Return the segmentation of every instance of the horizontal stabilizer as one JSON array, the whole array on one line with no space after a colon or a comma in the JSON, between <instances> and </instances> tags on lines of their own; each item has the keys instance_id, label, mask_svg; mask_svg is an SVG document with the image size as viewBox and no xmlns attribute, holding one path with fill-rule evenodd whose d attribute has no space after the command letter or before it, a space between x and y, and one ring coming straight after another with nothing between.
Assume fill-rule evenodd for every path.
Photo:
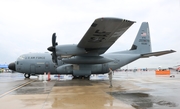
<instances>
[{"instance_id":1,"label":"horizontal stabilizer","mask_svg":"<svg viewBox=\"0 0 180 109\"><path fill-rule=\"evenodd\" d=\"M177 51L171 50L168 50L164 51L154 52L143 54L141 54L141 58L146 58L152 56L159 56L171 53L175 52Z\"/></svg>"}]
</instances>

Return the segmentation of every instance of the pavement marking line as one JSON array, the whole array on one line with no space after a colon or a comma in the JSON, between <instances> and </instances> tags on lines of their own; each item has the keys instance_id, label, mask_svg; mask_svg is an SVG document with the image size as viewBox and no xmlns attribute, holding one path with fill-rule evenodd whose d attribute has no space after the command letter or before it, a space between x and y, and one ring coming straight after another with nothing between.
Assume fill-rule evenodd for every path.
<instances>
[{"instance_id":1,"label":"pavement marking line","mask_svg":"<svg viewBox=\"0 0 180 109\"><path fill-rule=\"evenodd\" d=\"M45 105L45 103L46 103L51 92L52 91L50 91L46 97L46 98L43 104L42 103L42 108L40 109L43 109ZM54 86L53 86L51 90L53 89ZM55 85L57 81L56 81L54 85Z\"/></svg>"},{"instance_id":2,"label":"pavement marking line","mask_svg":"<svg viewBox=\"0 0 180 109\"><path fill-rule=\"evenodd\" d=\"M1 98L6 95L20 88L22 88L22 87L27 85L37 80L31 80L33 81L29 81L15 88L11 89L11 90L4 93L0 95L0 99Z\"/></svg>"}]
</instances>

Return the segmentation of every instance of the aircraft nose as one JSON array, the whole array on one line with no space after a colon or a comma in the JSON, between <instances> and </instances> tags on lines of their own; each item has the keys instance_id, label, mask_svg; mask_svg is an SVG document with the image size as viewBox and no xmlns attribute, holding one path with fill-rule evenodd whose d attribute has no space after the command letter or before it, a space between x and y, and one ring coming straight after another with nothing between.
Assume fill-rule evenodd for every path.
<instances>
[{"instance_id":1,"label":"aircraft nose","mask_svg":"<svg viewBox=\"0 0 180 109\"><path fill-rule=\"evenodd\" d=\"M10 63L8 66L9 69L15 71L16 71L15 67L15 63Z\"/></svg>"}]
</instances>

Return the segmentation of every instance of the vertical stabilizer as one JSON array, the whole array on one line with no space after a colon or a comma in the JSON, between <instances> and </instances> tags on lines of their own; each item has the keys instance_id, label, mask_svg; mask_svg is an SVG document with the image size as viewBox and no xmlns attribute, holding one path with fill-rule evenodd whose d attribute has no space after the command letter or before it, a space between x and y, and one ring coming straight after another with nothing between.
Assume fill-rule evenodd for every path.
<instances>
[{"instance_id":1,"label":"vertical stabilizer","mask_svg":"<svg viewBox=\"0 0 180 109\"><path fill-rule=\"evenodd\" d=\"M151 52L151 45L150 34L148 22L144 22L142 23L137 35L135 40L130 50L131 50L136 53L140 54L149 53Z\"/></svg>"}]
</instances>

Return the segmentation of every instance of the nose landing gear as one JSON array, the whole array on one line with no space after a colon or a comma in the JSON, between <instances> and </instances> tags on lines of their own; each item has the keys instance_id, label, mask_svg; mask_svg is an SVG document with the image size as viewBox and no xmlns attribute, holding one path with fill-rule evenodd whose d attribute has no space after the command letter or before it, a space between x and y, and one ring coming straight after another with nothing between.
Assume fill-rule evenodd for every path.
<instances>
[{"instance_id":1,"label":"nose landing gear","mask_svg":"<svg viewBox=\"0 0 180 109\"><path fill-rule=\"evenodd\" d=\"M25 78L30 78L30 74L26 73L24 75Z\"/></svg>"}]
</instances>

